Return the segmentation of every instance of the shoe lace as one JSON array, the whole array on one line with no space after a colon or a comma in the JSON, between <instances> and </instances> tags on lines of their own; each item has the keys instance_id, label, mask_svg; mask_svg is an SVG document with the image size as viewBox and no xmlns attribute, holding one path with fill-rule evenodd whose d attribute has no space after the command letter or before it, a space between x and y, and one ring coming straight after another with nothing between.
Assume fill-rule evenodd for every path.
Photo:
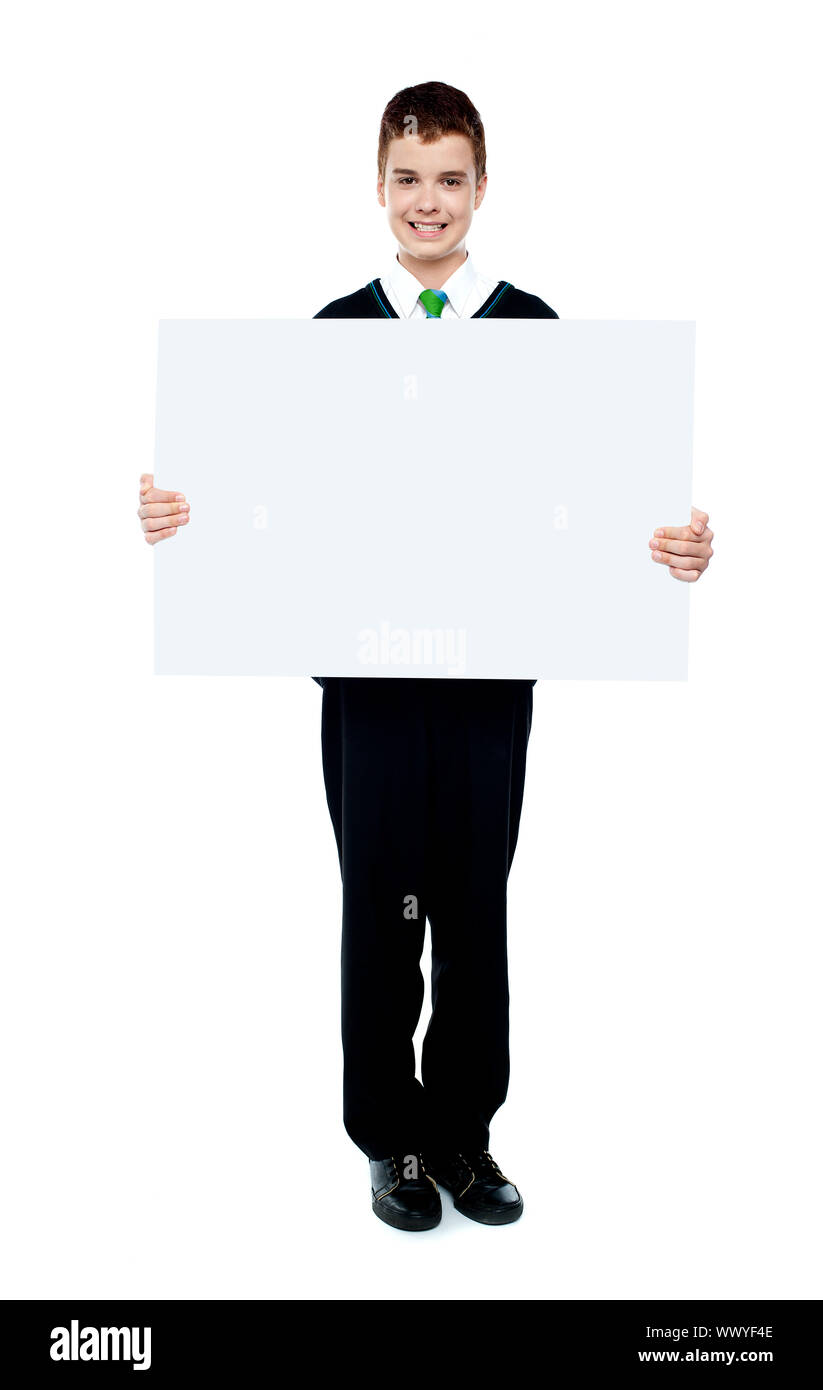
<instances>
[{"instance_id":1,"label":"shoe lace","mask_svg":"<svg viewBox=\"0 0 823 1390\"><path fill-rule=\"evenodd\" d=\"M467 1161L477 1178L495 1176L504 1182L508 1181L491 1155L489 1151L485 1150L474 1156Z\"/></svg>"}]
</instances>

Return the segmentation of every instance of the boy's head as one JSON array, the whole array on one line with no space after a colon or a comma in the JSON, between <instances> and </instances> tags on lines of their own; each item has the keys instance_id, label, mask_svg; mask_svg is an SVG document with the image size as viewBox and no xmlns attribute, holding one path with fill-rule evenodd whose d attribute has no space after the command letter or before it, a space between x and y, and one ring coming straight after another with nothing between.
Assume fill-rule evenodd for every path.
<instances>
[{"instance_id":1,"label":"boy's head","mask_svg":"<svg viewBox=\"0 0 823 1390\"><path fill-rule=\"evenodd\" d=\"M378 149L378 202L387 208L391 230L408 255L426 261L436 261L460 252L475 210L481 204L487 184L484 128L477 110L464 92L440 82L430 82L400 90L386 106L381 122Z\"/></svg>"}]
</instances>

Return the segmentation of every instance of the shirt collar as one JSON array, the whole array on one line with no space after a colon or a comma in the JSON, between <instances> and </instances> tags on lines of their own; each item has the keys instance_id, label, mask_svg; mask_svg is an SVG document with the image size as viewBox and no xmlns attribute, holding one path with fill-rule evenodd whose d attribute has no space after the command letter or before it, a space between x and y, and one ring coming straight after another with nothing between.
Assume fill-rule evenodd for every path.
<instances>
[{"instance_id":1,"label":"shirt collar","mask_svg":"<svg viewBox=\"0 0 823 1390\"><path fill-rule=\"evenodd\" d=\"M403 317L409 317L424 287L420 281L400 263L395 253L395 257L380 280L388 281L403 312ZM446 295L457 316L462 317L463 308L479 276L468 253L466 259L440 288Z\"/></svg>"}]
</instances>

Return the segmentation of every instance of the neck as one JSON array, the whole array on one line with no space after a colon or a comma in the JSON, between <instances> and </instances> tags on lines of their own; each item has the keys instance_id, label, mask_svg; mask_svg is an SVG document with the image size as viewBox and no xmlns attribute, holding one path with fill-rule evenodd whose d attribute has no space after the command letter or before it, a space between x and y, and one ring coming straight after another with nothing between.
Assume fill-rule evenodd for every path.
<instances>
[{"instance_id":1,"label":"neck","mask_svg":"<svg viewBox=\"0 0 823 1390\"><path fill-rule=\"evenodd\" d=\"M434 262L415 257L403 248L399 249L396 257L399 263L418 279L424 289L441 289L443 285L457 269L464 264L468 257L465 244L461 243L455 250L445 257Z\"/></svg>"}]
</instances>

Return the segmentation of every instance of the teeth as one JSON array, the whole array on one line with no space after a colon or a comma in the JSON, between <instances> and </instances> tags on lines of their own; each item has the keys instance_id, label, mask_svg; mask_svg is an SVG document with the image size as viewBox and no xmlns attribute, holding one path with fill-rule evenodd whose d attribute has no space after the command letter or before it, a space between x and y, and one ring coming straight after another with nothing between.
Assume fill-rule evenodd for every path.
<instances>
[{"instance_id":1,"label":"teeth","mask_svg":"<svg viewBox=\"0 0 823 1390\"><path fill-rule=\"evenodd\" d=\"M417 222L413 224L416 229L424 230L441 229L446 226L443 224L437 224L417 223Z\"/></svg>"}]
</instances>

